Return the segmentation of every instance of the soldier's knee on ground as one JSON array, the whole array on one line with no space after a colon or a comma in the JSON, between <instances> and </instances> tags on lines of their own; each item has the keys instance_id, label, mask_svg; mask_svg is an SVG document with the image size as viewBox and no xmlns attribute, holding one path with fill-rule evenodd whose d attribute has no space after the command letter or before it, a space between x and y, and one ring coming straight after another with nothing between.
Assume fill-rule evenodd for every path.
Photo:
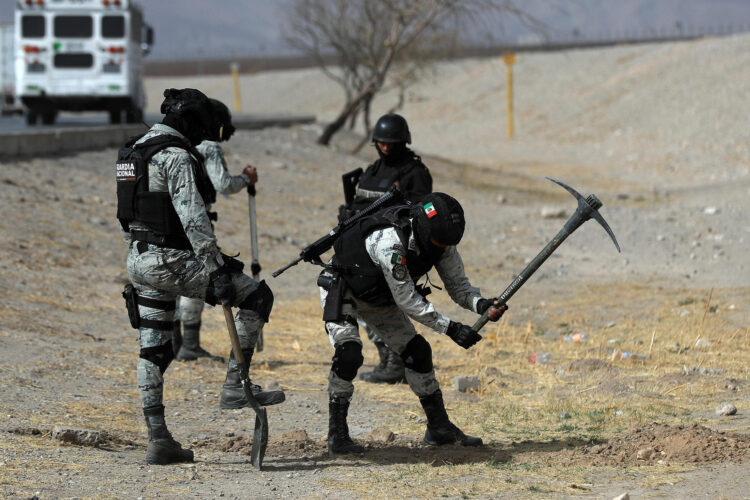
<instances>
[{"instance_id":1,"label":"soldier's knee on ground","mask_svg":"<svg viewBox=\"0 0 750 500\"><path fill-rule=\"evenodd\" d=\"M264 321L268 323L274 300L273 293L264 280L259 283L258 288L245 298L238 306L241 309L251 310L257 312Z\"/></svg>"},{"instance_id":2,"label":"soldier's knee on ground","mask_svg":"<svg viewBox=\"0 0 750 500\"><path fill-rule=\"evenodd\" d=\"M433 370L432 353L431 346L425 338L418 334L410 340L405 349L400 355L403 360L406 367L419 373L428 373Z\"/></svg>"},{"instance_id":3,"label":"soldier's knee on ground","mask_svg":"<svg viewBox=\"0 0 750 500\"><path fill-rule=\"evenodd\" d=\"M174 358L175 355L172 344L172 340L169 340L168 342L160 346L141 348L140 353L140 358L147 360L157 366L162 374L163 375L167 368Z\"/></svg>"},{"instance_id":4,"label":"soldier's knee on ground","mask_svg":"<svg viewBox=\"0 0 750 500\"><path fill-rule=\"evenodd\" d=\"M332 359L332 365L331 370L340 378L347 381L352 381L355 377L358 370L362 365L364 361L362 353L362 345L357 342L346 342L336 347L335 353Z\"/></svg>"}]
</instances>

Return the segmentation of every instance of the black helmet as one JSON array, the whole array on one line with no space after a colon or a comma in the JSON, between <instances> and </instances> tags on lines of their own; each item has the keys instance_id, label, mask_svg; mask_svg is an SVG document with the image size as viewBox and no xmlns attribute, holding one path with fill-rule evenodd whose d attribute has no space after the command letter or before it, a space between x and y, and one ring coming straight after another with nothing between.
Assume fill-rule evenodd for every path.
<instances>
[{"instance_id":1,"label":"black helmet","mask_svg":"<svg viewBox=\"0 0 750 500\"><path fill-rule=\"evenodd\" d=\"M232 116L227 106L217 99L210 98L209 100L212 106L216 123L216 141L228 141L235 131L235 128L232 123Z\"/></svg>"},{"instance_id":2,"label":"black helmet","mask_svg":"<svg viewBox=\"0 0 750 500\"><path fill-rule=\"evenodd\" d=\"M211 131L216 129L213 109L207 96L198 90L189 88L183 89L177 89L171 88L165 90L163 94L165 98L161 105L160 112L166 115L174 114L184 119L189 124L192 131L198 132L200 130L204 138L211 137Z\"/></svg>"},{"instance_id":3,"label":"black helmet","mask_svg":"<svg viewBox=\"0 0 750 500\"><path fill-rule=\"evenodd\" d=\"M461 240L465 227L464 211L456 199L444 193L434 192L423 197L412 207L412 214L418 239L422 248L428 248L428 244L433 241L443 245L457 245Z\"/></svg>"},{"instance_id":4,"label":"black helmet","mask_svg":"<svg viewBox=\"0 0 750 500\"><path fill-rule=\"evenodd\" d=\"M411 137L407 122L401 115L391 113L384 115L378 119L373 131L372 142L393 143L411 143Z\"/></svg>"}]
</instances>

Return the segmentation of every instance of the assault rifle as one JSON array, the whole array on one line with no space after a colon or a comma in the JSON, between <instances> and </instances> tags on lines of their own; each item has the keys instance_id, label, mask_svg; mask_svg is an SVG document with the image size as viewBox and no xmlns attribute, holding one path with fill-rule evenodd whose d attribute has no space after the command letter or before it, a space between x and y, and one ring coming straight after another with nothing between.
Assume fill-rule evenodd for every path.
<instances>
[{"instance_id":1,"label":"assault rifle","mask_svg":"<svg viewBox=\"0 0 750 500\"><path fill-rule=\"evenodd\" d=\"M377 211L394 200L399 200L403 198L399 187L394 184L390 189L368 206L356 214L336 226L326 235L322 237L302 250L299 257L288 264L272 273L273 278L277 277L290 268L302 261L309 262L314 264L323 265L321 255L332 248L336 240L342 232L350 227L357 221Z\"/></svg>"}]
</instances>

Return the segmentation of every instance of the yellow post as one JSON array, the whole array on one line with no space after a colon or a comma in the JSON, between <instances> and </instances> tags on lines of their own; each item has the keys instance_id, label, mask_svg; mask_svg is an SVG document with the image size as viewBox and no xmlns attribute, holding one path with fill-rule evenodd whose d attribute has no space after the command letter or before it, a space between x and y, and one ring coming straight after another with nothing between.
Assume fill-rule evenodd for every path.
<instances>
[{"instance_id":1,"label":"yellow post","mask_svg":"<svg viewBox=\"0 0 750 500\"><path fill-rule=\"evenodd\" d=\"M512 138L514 134L513 109L513 71L512 66L515 61L515 55L512 53L507 53L502 56L507 68L507 132L508 138Z\"/></svg>"},{"instance_id":2,"label":"yellow post","mask_svg":"<svg viewBox=\"0 0 750 500\"><path fill-rule=\"evenodd\" d=\"M239 66L236 62L230 64L230 70L232 74L233 83L234 89L234 105L235 113L240 114L242 109L241 102L240 86L239 83Z\"/></svg>"}]
</instances>

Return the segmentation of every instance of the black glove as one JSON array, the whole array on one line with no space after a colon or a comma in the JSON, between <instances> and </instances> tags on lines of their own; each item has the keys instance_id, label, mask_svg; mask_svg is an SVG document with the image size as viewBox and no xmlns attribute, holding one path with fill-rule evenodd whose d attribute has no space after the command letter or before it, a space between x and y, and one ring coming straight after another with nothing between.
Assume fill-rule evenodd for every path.
<instances>
[{"instance_id":1,"label":"black glove","mask_svg":"<svg viewBox=\"0 0 750 500\"><path fill-rule=\"evenodd\" d=\"M470 326L450 321L446 334L457 344L465 349L468 349L483 338L474 330Z\"/></svg>"},{"instance_id":2,"label":"black glove","mask_svg":"<svg viewBox=\"0 0 750 500\"><path fill-rule=\"evenodd\" d=\"M210 274L210 280L214 295L223 305L231 305L235 298L236 291L232 281L230 270L225 265Z\"/></svg>"},{"instance_id":3,"label":"black glove","mask_svg":"<svg viewBox=\"0 0 750 500\"><path fill-rule=\"evenodd\" d=\"M244 263L235 257L222 253L221 254L222 258L224 261L224 266L230 270L236 272L242 272L244 268Z\"/></svg>"},{"instance_id":4,"label":"black glove","mask_svg":"<svg viewBox=\"0 0 750 500\"><path fill-rule=\"evenodd\" d=\"M491 307L492 307L496 299L492 299L480 298L477 304L477 313L482 315ZM505 304L496 308L501 309L501 312L497 319L492 321L496 321L500 319L504 313L509 307Z\"/></svg>"}]
</instances>

